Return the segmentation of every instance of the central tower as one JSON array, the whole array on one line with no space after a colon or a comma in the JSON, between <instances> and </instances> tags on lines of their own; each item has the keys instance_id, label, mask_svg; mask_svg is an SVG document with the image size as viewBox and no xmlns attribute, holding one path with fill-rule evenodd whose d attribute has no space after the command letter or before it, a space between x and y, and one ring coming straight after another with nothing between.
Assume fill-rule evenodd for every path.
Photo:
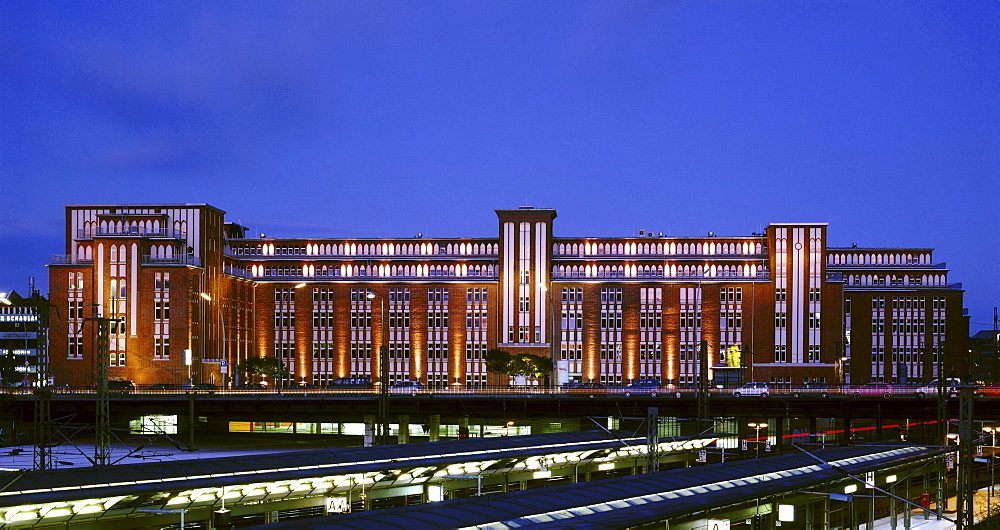
<instances>
[{"instance_id":1,"label":"central tower","mask_svg":"<svg viewBox=\"0 0 1000 530\"><path fill-rule=\"evenodd\" d=\"M500 347L514 353L527 353L548 357L551 352L552 325L550 292L551 250L552 224L557 212L552 209L536 209L532 207L522 207L515 210L496 210L499 220L499 244L500 322L498 341Z\"/></svg>"}]
</instances>

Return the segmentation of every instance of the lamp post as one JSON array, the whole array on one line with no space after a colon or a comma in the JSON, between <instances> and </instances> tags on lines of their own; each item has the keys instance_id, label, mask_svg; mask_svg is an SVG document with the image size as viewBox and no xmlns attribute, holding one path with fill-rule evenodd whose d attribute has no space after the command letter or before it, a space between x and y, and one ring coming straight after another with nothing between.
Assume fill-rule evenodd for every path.
<instances>
[{"instance_id":1,"label":"lamp post","mask_svg":"<svg viewBox=\"0 0 1000 530\"><path fill-rule=\"evenodd\" d=\"M378 430L375 437L375 445L388 445L389 435L388 392L388 381L389 377L387 337L387 325L385 309L385 296L380 296L381 336L378 352L379 366L379 393L377 426ZM377 295L373 290L367 290L366 299L373 300Z\"/></svg>"},{"instance_id":2,"label":"lamp post","mask_svg":"<svg viewBox=\"0 0 1000 530\"><path fill-rule=\"evenodd\" d=\"M219 317L219 324L221 341L220 352L220 358L222 362L226 364L227 368L226 369L228 372L228 359L226 355L226 341L224 319L220 301L214 301L217 308ZM213 302L213 298L207 293L200 291L199 296L210 303Z\"/></svg>"},{"instance_id":3,"label":"lamp post","mask_svg":"<svg viewBox=\"0 0 1000 530\"><path fill-rule=\"evenodd\" d=\"M759 450L760 444L759 437L760 430L768 428L768 423L760 423L752 422L747 424L756 431L755 442L755 460L758 460L758 468L759 466ZM758 491L758 495L756 499L756 505L754 517L754 528L762 528L760 518L760 495Z\"/></svg>"},{"instance_id":4,"label":"lamp post","mask_svg":"<svg viewBox=\"0 0 1000 530\"><path fill-rule=\"evenodd\" d=\"M994 454L996 447L996 433L998 429L997 427L983 427L983 431L991 434L991 449L989 457L990 484L988 491L988 499L987 518L992 514L992 497L994 490L994 486L995 482L994 477Z\"/></svg>"},{"instance_id":5,"label":"lamp post","mask_svg":"<svg viewBox=\"0 0 1000 530\"><path fill-rule=\"evenodd\" d=\"M748 423L748 426L756 430L755 441L756 445L755 446L755 458L759 458L759 444L761 443L759 439L760 430L768 428L768 423Z\"/></svg>"}]
</instances>

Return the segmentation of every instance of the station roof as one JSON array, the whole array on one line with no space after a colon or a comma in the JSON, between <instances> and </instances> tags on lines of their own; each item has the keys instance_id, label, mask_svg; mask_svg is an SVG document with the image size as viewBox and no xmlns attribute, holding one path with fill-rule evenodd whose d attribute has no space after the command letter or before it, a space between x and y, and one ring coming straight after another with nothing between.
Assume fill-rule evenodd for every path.
<instances>
[{"instance_id":1,"label":"station roof","mask_svg":"<svg viewBox=\"0 0 1000 530\"><path fill-rule=\"evenodd\" d=\"M947 452L946 448L922 446L854 446L813 451L830 466L804 453L784 455L582 483L577 483L511 493L458 499L414 506L290 521L263 526L267 528L319 528L323 527L354 528L400 527L412 528L509 528L513 527L578 528L612 528L654 523L675 517L803 489L846 478L846 473L857 474L925 460Z\"/></svg>"},{"instance_id":2,"label":"station roof","mask_svg":"<svg viewBox=\"0 0 1000 530\"><path fill-rule=\"evenodd\" d=\"M645 447L645 439L623 431L576 431L570 432L520 436L477 438L373 447L357 447L219 458L208 460L187 460L43 471L0 472L0 484L8 485L0 492L0 508L4 507L120 496L162 493L208 488L357 473L375 473L420 467L438 467L474 461L526 458L564 452L605 450L626 447ZM660 442L692 440L687 438L664 438Z\"/></svg>"}]
</instances>

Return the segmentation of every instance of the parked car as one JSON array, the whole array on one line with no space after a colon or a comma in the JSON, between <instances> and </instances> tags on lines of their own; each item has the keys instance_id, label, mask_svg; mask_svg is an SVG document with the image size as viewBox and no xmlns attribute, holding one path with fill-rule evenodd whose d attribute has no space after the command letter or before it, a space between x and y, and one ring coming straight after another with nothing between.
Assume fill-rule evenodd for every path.
<instances>
[{"instance_id":1,"label":"parked car","mask_svg":"<svg viewBox=\"0 0 1000 530\"><path fill-rule=\"evenodd\" d=\"M918 397L924 397L927 395L937 396L939 383L938 379L932 379L928 384L915 389L914 392ZM956 378L946 378L943 382L944 388L944 392L951 397L954 397L958 395L958 391L957 386L962 384L960 379Z\"/></svg>"},{"instance_id":2,"label":"parked car","mask_svg":"<svg viewBox=\"0 0 1000 530\"><path fill-rule=\"evenodd\" d=\"M824 382L808 382L791 391L794 398L798 398L802 396L817 396L824 398L828 397L832 392L829 384Z\"/></svg>"},{"instance_id":3,"label":"parked car","mask_svg":"<svg viewBox=\"0 0 1000 530\"><path fill-rule=\"evenodd\" d=\"M108 380L108 391L111 393L127 394L133 392L135 389L133 382L129 380Z\"/></svg>"},{"instance_id":4,"label":"parked car","mask_svg":"<svg viewBox=\"0 0 1000 530\"><path fill-rule=\"evenodd\" d=\"M744 385L733 390L733 397L752 396L767 397L772 393L768 383L764 382L752 382L744 384Z\"/></svg>"},{"instance_id":5,"label":"parked car","mask_svg":"<svg viewBox=\"0 0 1000 530\"><path fill-rule=\"evenodd\" d=\"M587 382L565 390L569 393L580 394L588 394L591 398L595 395L603 395L608 393L608 387L601 383L591 382Z\"/></svg>"},{"instance_id":6,"label":"parked car","mask_svg":"<svg viewBox=\"0 0 1000 530\"><path fill-rule=\"evenodd\" d=\"M212 383L198 383L191 386L191 391L204 391L213 392L218 390L218 386Z\"/></svg>"},{"instance_id":7,"label":"parked car","mask_svg":"<svg viewBox=\"0 0 1000 530\"><path fill-rule=\"evenodd\" d=\"M260 383L249 382L245 382L236 386L235 389L240 390L256 390L263 389L266 387Z\"/></svg>"},{"instance_id":8,"label":"parked car","mask_svg":"<svg viewBox=\"0 0 1000 530\"><path fill-rule=\"evenodd\" d=\"M174 390L178 389L178 385L169 383L157 383L150 386L150 390L155 391L159 391Z\"/></svg>"},{"instance_id":9,"label":"parked car","mask_svg":"<svg viewBox=\"0 0 1000 530\"><path fill-rule=\"evenodd\" d=\"M373 386L371 378L367 376L350 376L338 378L331 384L326 387L329 389L340 389L344 390L353 389L372 389Z\"/></svg>"},{"instance_id":10,"label":"parked car","mask_svg":"<svg viewBox=\"0 0 1000 530\"><path fill-rule=\"evenodd\" d=\"M852 394L855 398L859 398L863 396L880 396L889 399L894 393L894 389L889 383L874 382L872 383L868 383L852 390Z\"/></svg>"},{"instance_id":11,"label":"parked car","mask_svg":"<svg viewBox=\"0 0 1000 530\"><path fill-rule=\"evenodd\" d=\"M653 378L648 378L646 379L639 379L624 387L623 392L626 397L628 397L634 394L638 395L647 394L654 398L662 390L660 380Z\"/></svg>"},{"instance_id":12,"label":"parked car","mask_svg":"<svg viewBox=\"0 0 1000 530\"><path fill-rule=\"evenodd\" d=\"M424 391L426 387L421 382L412 380L408 380L395 383L390 386L389 392L397 394L406 393L413 395Z\"/></svg>"}]
</instances>

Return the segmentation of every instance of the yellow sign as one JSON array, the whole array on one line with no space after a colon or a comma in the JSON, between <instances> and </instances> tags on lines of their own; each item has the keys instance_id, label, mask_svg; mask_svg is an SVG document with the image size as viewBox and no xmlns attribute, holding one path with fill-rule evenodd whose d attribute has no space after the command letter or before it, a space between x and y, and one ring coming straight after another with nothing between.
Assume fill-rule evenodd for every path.
<instances>
[{"instance_id":1,"label":"yellow sign","mask_svg":"<svg viewBox=\"0 0 1000 530\"><path fill-rule=\"evenodd\" d=\"M727 348L726 357L726 366L731 367L741 367L741 353L739 345L732 345Z\"/></svg>"}]
</instances>

